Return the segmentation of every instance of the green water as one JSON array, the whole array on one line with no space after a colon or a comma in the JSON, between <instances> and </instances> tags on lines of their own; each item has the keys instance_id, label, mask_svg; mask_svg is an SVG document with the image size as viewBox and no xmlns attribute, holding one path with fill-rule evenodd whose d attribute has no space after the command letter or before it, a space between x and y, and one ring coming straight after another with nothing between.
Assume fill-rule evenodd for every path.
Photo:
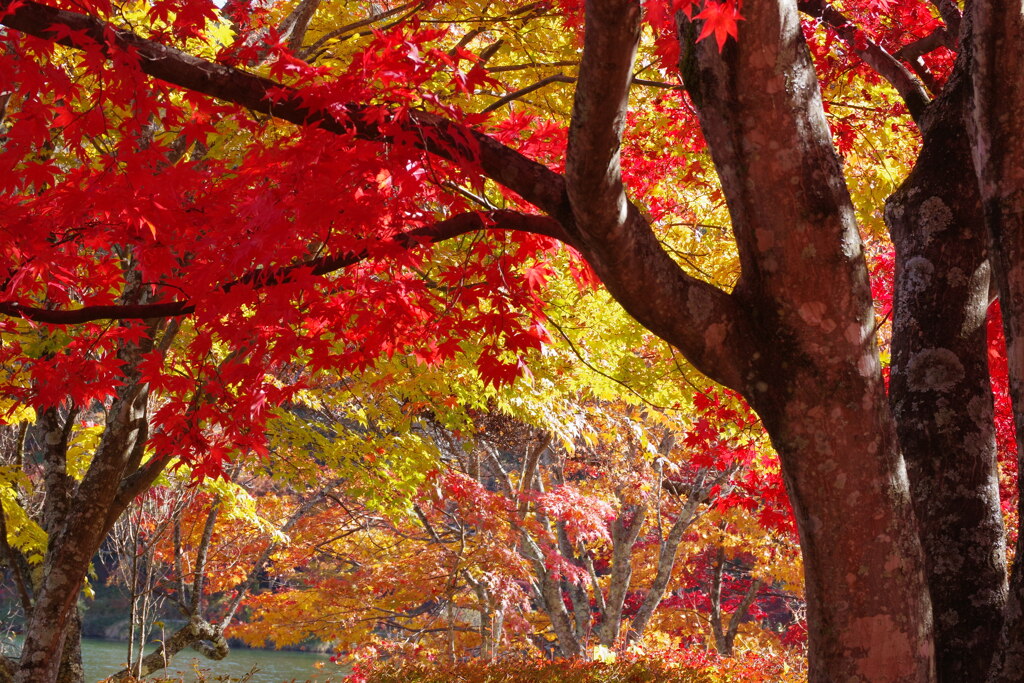
<instances>
[{"instance_id":1,"label":"green water","mask_svg":"<svg viewBox=\"0 0 1024 683\"><path fill-rule=\"evenodd\" d=\"M207 660L188 648L177 655L171 666L151 677L157 676L187 683L204 680L195 674L194 666L198 666L206 681L212 683L222 677L242 678L255 668L256 672L247 680L253 683L280 683L284 681L312 681L316 683L340 682L345 672L339 667L330 662L327 655L287 651L251 650L232 648L227 658L220 661ZM83 639L82 650L86 681L90 683L101 680L121 669L127 657L127 644L122 642L87 639ZM314 667L318 663L324 664L322 670Z\"/></svg>"}]
</instances>

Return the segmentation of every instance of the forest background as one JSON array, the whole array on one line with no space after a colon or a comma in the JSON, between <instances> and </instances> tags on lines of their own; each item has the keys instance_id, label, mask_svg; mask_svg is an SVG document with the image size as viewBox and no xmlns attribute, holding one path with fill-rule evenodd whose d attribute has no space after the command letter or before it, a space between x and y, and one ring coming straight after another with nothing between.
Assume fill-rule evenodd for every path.
<instances>
[{"instance_id":1,"label":"forest background","mask_svg":"<svg viewBox=\"0 0 1024 683\"><path fill-rule=\"evenodd\" d=\"M1008 592L1006 546L1017 542L1017 466L1006 352L980 215L961 220L978 191L962 118L970 24L952 2L779 3L772 11L730 3L530 2L230 2L221 7L202 0L44 4L2 1L0 186L4 213L0 558L11 621L26 633L22 658L0 659L0 680L80 680L81 611L102 584L118 584L126 594L129 666L116 676L151 673L187 646L223 658L231 636L253 646L327 642L358 676L385 676L394 662L427 677L459 666L524 669L524 660L558 657L564 679L620 665L700 680L799 680L808 675L819 681L847 666L866 680L957 680L967 670L1013 681L1012 638L997 649ZM849 405L878 416L893 364L892 410L926 412L968 452L950 471L963 516L935 521L924 501L937 495L905 429L899 433L914 493L884 418L873 437ZM967 350L921 331L921 307L940 262L934 249L954 249L967 313L953 334ZM956 129L960 146L944 150L965 205L905 186L925 151L920 133L945 125ZM769 78L753 49L776 35L808 48ZM787 146L784 112L820 108L822 137ZM785 248L797 254L800 278L772 285L780 260ZM963 428L944 394L972 385ZM768 291L779 319L739 318ZM758 195L761 218L738 196L775 182L776 204ZM984 567L946 568L941 546ZM902 252L897 233L904 208L916 218ZM830 347L832 335L857 342L853 357ZM782 195L815 200L793 215ZM949 574L978 579L952 595ZM154 623L163 624L159 647L147 650ZM908 317L916 327L909 347L900 341Z\"/></svg>"}]
</instances>

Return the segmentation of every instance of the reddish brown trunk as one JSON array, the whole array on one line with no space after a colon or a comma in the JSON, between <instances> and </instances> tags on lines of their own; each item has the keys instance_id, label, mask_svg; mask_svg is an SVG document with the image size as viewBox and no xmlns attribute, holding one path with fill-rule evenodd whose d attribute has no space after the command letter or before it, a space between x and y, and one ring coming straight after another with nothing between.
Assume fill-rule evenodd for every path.
<instances>
[{"instance_id":1,"label":"reddish brown trunk","mask_svg":"<svg viewBox=\"0 0 1024 683\"><path fill-rule=\"evenodd\" d=\"M726 195L743 271L733 295L746 313L746 335L759 348L738 387L761 416L780 458L801 539L808 606L810 677L811 681L931 681L934 676L930 604L924 578L922 553L915 531L905 466L899 453L877 354L869 283L853 210L824 116L816 79L794 2L745 5L739 40L720 51L709 41L692 45L696 28L682 21L683 71Z\"/></svg>"}]
</instances>

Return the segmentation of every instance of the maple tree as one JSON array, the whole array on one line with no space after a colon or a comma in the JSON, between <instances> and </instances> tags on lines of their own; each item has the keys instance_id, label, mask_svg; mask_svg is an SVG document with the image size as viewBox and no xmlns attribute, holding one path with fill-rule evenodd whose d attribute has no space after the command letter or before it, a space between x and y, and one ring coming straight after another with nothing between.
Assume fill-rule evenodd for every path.
<instances>
[{"instance_id":1,"label":"maple tree","mask_svg":"<svg viewBox=\"0 0 1024 683\"><path fill-rule=\"evenodd\" d=\"M719 598L689 606L676 591L681 567L699 573L690 558L701 558L708 543L731 546L730 554L746 554L759 576L748 600L754 601L761 586L798 584L792 549L776 538L792 534L787 514L770 501L773 477L776 490L782 484L748 444L738 448L703 417L692 431L671 436L680 419L652 419L608 406L576 407L567 418L574 427L546 433L494 412L476 416L474 429L456 435L432 419L422 426L443 454L441 467L416 494L411 512L382 516L350 500L344 508L362 511L351 521L330 521L338 512L322 514L311 527L319 530L347 527L349 532L321 532L317 559L302 564L295 584L248 599L251 620L232 632L253 644L290 643L312 636L366 656L367 644L391 633L380 646L392 652L431 652L454 659L472 651L485 658L536 648L565 657L582 656L598 645L608 650L641 641L650 624L658 639L685 640L706 631L702 623L662 612L697 608L711 614ZM690 598L709 594L701 579L685 584ZM580 430L583 434L560 446L556 435ZM736 415L734 409L709 400L716 413ZM731 626L729 642L735 639L742 615ZM719 561L717 588L720 595L723 563ZM721 610L709 619L721 627ZM663 442L656 449L649 437Z\"/></svg>"},{"instance_id":2,"label":"maple tree","mask_svg":"<svg viewBox=\"0 0 1024 683\"><path fill-rule=\"evenodd\" d=\"M704 3L601 0L477 8L458 37L429 23L462 4L428 3L316 18L317 3L226 6L235 36L211 40L216 9L198 0L117 6L97 1L61 9L25 0L0 1L7 41L0 63L5 131L0 160L5 239L3 358L9 399L38 410L50 470L43 527L50 541L16 680L53 680L88 561L118 514L175 457L195 465L198 475L219 473L230 452L262 451L266 412L299 389L266 371L300 357L316 368L365 369L382 355L415 354L428 364L453 358L474 338L478 371L495 384L524 373L524 353L541 345L543 261L559 240L582 257L581 280L598 279L631 316L677 349L703 374L742 395L761 417L781 460L804 551L811 680L1019 680L1024 659L1022 552L1007 572L985 320L991 289L1000 295L1017 432L1024 429L1022 398L1019 137L1021 111L1021 7L1004 0L972 3L964 13L951 1L850 2ZM886 203L884 216L896 250L891 379L886 392L858 216L837 152L856 157L856 125L828 125L833 95L871 112L861 120L921 140L912 169ZM729 277L707 277L659 238L680 216L699 234L706 229L666 186L705 185L713 170L720 180L740 269ZM581 40L580 60L521 88L488 61L530 21L548 42L538 57ZM91 409L107 427L80 482L63 469L77 414ZM641 70L685 86L630 110ZM657 163L666 146L689 160ZM563 93L529 101L550 84ZM494 116L517 101L531 106Z\"/></svg>"}]
</instances>

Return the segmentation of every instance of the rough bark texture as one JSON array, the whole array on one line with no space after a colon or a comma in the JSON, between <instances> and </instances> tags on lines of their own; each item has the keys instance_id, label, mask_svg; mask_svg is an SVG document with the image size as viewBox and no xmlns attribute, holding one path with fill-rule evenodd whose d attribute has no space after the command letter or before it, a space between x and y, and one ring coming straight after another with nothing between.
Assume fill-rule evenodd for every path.
<instances>
[{"instance_id":1,"label":"rough bark texture","mask_svg":"<svg viewBox=\"0 0 1024 683\"><path fill-rule=\"evenodd\" d=\"M107 521L112 513L126 468L141 453L135 447L147 429L147 393L145 385L140 383L137 367L141 354L152 349L151 344L143 348L128 344L118 353L130 369L108 410L104 432L92 461L81 482L76 484L65 473L67 442L70 432L71 415L60 425L56 411L44 411L43 420L47 448L44 458L48 499L44 511L44 525L50 537L41 580L37 587L16 677L17 683L40 683L57 680L67 636L83 580L91 560L107 532Z\"/></svg>"},{"instance_id":2,"label":"rough bark texture","mask_svg":"<svg viewBox=\"0 0 1024 683\"><path fill-rule=\"evenodd\" d=\"M742 276L732 297L744 303L761 348L740 389L762 417L779 456L800 534L808 602L810 677L811 681L929 681L934 676L930 604L924 577L921 547L909 519L913 518L904 463L899 455L875 346L874 318L863 255L851 204L823 113L816 78L793 2L746 4L738 41L719 54L714 44L700 43L684 57L683 71L722 182L740 252ZM684 40L695 28L682 22Z\"/></svg>"},{"instance_id":3,"label":"rough bark texture","mask_svg":"<svg viewBox=\"0 0 1024 683\"><path fill-rule=\"evenodd\" d=\"M66 628L65 643L61 655L61 659L57 677L57 683L85 683L81 644L81 633L82 617L77 608L71 610Z\"/></svg>"},{"instance_id":4,"label":"rough bark texture","mask_svg":"<svg viewBox=\"0 0 1024 683\"><path fill-rule=\"evenodd\" d=\"M140 665L131 671L124 669L109 677L108 680L115 681L129 680L134 673L144 677L166 667L176 654L188 647L192 647L209 659L220 660L228 655L228 644L219 628L193 615L188 623L161 643L156 650L143 658Z\"/></svg>"},{"instance_id":5,"label":"rough bark texture","mask_svg":"<svg viewBox=\"0 0 1024 683\"><path fill-rule=\"evenodd\" d=\"M935 623L937 679L951 683L983 680L997 642L1007 593L1004 527L1000 506L991 391L987 363L986 316L991 288L986 236L962 113L969 86L958 68L958 74L924 117L924 144L912 173L887 203L886 217L897 255L892 346L890 401L907 467L924 552Z\"/></svg>"},{"instance_id":6,"label":"rough bark texture","mask_svg":"<svg viewBox=\"0 0 1024 683\"><path fill-rule=\"evenodd\" d=\"M1008 364L1018 446L1018 466L1024 461L1024 263L1024 100L1024 11L1019 0L988 0L971 4L973 35L970 43L974 97L968 123L971 131L973 155L990 243L992 261L1001 302L1008 353ZM990 681L1024 681L1024 543L1019 536L1010 585L1010 592L999 646L993 665Z\"/></svg>"}]
</instances>

